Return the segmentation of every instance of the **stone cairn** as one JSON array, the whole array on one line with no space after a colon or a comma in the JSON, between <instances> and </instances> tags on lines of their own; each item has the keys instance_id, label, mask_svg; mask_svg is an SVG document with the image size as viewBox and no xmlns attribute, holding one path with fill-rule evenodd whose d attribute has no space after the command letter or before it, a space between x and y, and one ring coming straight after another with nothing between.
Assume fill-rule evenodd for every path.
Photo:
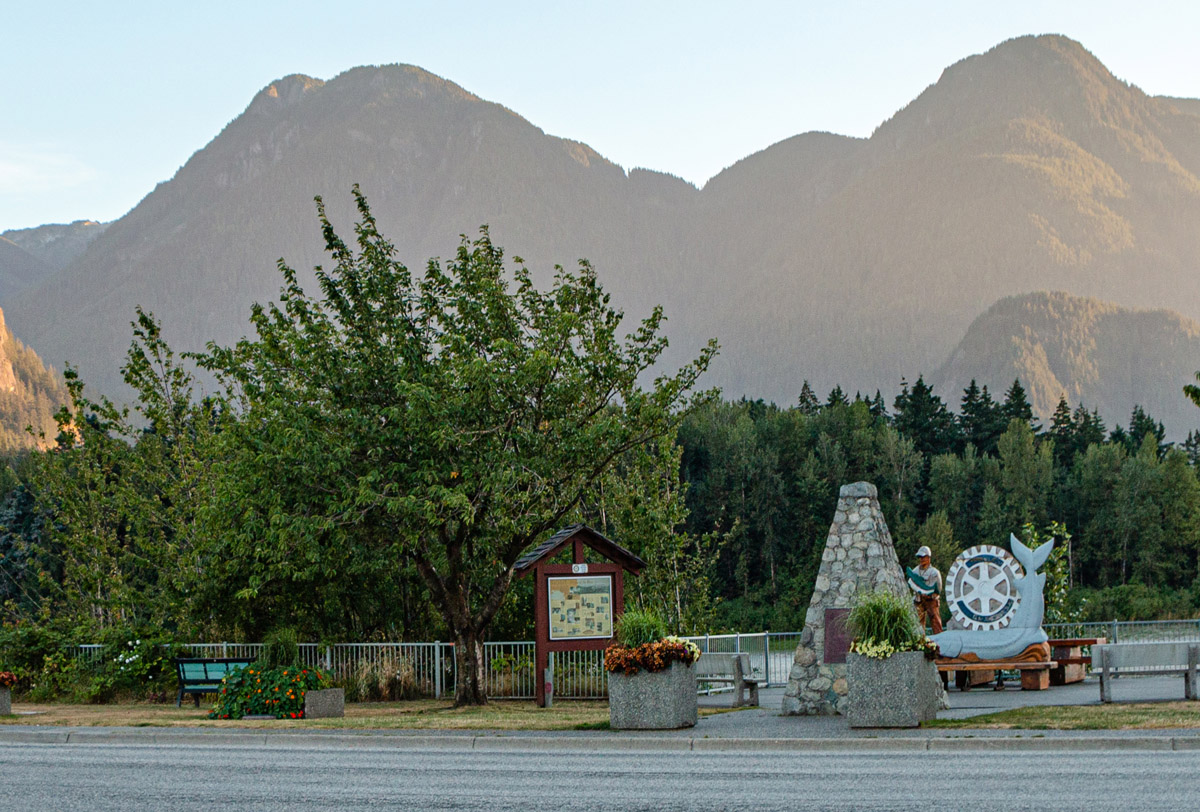
<instances>
[{"instance_id":1,"label":"stone cairn","mask_svg":"<svg viewBox=\"0 0 1200 812\"><path fill-rule=\"evenodd\" d=\"M782 706L783 715L829 715L845 712L848 691L843 649L840 656L831 653L834 662L825 663L827 614L844 617L844 612L827 613L827 610L847 610L853 606L858 593L886 590L909 599L910 593L879 503L876 486L866 482L858 482L841 487L837 508L827 539L800 642L796 650Z\"/></svg>"}]
</instances>

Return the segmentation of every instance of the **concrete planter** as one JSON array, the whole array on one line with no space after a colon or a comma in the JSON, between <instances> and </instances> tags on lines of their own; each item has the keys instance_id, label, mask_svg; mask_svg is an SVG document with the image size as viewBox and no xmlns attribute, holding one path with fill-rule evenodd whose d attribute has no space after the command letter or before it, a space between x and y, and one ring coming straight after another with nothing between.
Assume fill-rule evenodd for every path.
<instances>
[{"instance_id":1,"label":"concrete planter","mask_svg":"<svg viewBox=\"0 0 1200 812\"><path fill-rule=\"evenodd\" d=\"M882 660L853 653L847 655L848 698L845 713L852 728L884 728L917 727L923 721L935 719L939 703L939 678L934 661L927 659L923 652L901 652Z\"/></svg>"},{"instance_id":2,"label":"concrete planter","mask_svg":"<svg viewBox=\"0 0 1200 812\"><path fill-rule=\"evenodd\" d=\"M344 718L344 688L332 688L331 689L313 690L307 691L305 695L305 711L304 715L306 719L327 718Z\"/></svg>"},{"instance_id":3,"label":"concrete planter","mask_svg":"<svg viewBox=\"0 0 1200 812\"><path fill-rule=\"evenodd\" d=\"M4 687L0 689L0 715L8 715L12 713L11 702L11 688Z\"/></svg>"},{"instance_id":4,"label":"concrete planter","mask_svg":"<svg viewBox=\"0 0 1200 812\"><path fill-rule=\"evenodd\" d=\"M657 729L673 729L696 726L698 716L696 675L693 666L673 662L668 670L657 672L640 671L632 675L609 672L608 685L611 729L620 730Z\"/></svg>"}]
</instances>

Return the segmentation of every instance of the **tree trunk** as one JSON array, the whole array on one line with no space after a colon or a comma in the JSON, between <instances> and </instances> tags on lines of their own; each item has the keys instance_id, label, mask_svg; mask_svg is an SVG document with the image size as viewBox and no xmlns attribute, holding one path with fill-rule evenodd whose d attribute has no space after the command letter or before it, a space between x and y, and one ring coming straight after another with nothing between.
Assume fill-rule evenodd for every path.
<instances>
[{"instance_id":1,"label":"tree trunk","mask_svg":"<svg viewBox=\"0 0 1200 812\"><path fill-rule=\"evenodd\" d=\"M484 653L484 644L479 635L470 629L455 636L455 655L457 668L455 706L486 705L488 701L486 689Z\"/></svg>"}]
</instances>

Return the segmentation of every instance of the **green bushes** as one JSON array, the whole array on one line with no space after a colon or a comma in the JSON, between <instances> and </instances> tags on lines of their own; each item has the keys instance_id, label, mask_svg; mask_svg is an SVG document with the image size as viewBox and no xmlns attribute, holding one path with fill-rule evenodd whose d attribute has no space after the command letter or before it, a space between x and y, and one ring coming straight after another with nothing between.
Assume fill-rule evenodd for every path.
<instances>
[{"instance_id":1,"label":"green bushes","mask_svg":"<svg viewBox=\"0 0 1200 812\"><path fill-rule=\"evenodd\" d=\"M65 700L76 702L103 703L122 698L146 698L164 700L175 688L175 674L172 659L175 649L158 630L122 626L98 631L93 628L71 626L49 621L38 625L23 623L0 628L0 670L13 671L18 680L15 690L33 701ZM82 651L76 643L81 640L99 642L99 648Z\"/></svg>"},{"instance_id":2,"label":"green bushes","mask_svg":"<svg viewBox=\"0 0 1200 812\"><path fill-rule=\"evenodd\" d=\"M668 633L665 623L659 616L650 611L628 610L619 617L615 624L615 638L620 645L629 648L636 648L642 645L658 641L666 637Z\"/></svg>"},{"instance_id":3,"label":"green bushes","mask_svg":"<svg viewBox=\"0 0 1200 812\"><path fill-rule=\"evenodd\" d=\"M268 715L282 719L287 718L298 719L304 717L304 702L307 691L320 689L326 680L318 670L295 667L265 669L252 665L226 676L216 702L208 715L209 719L238 719L248 715Z\"/></svg>"}]
</instances>

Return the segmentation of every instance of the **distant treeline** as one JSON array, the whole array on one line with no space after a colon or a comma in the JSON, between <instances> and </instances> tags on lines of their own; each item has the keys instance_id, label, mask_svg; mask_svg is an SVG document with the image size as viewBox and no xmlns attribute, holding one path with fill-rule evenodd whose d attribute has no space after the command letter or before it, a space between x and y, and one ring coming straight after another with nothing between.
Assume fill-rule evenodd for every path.
<instances>
[{"instance_id":1,"label":"distant treeline","mask_svg":"<svg viewBox=\"0 0 1200 812\"><path fill-rule=\"evenodd\" d=\"M1193 431L1181 446L1165 443L1163 425L1138 407L1127 425L1108 428L1096 412L1061 401L1048 426L1036 420L1019 380L999 400L973 382L962 394L956 413L920 378L887 406L881 396L848 398L838 387L821 402L805 381L798 403L789 407L748 400L720 403L691 415L679 434L691 535L718 532L724 536L711 578L718 626L740 629L800 629L841 484L861 480L875 482L902 564L911 561L918 545L931 546L935 564L945 572L961 549L982 543L1008 546L1008 537L1028 522L1040 528L1061 521L1071 535L1067 560L1071 601L1084 617L1138 619L1193 615L1200 603L1197 554L1200 549L1200 432Z\"/></svg>"},{"instance_id":2,"label":"distant treeline","mask_svg":"<svg viewBox=\"0 0 1200 812\"><path fill-rule=\"evenodd\" d=\"M953 410L920 378L887 404L880 395L849 397L837 387L821 401L805 382L796 405L783 407L757 400L717 401L690 414L679 429L675 449L656 452L658 461L630 460L594 502L582 504L577 520L587 521L657 564L626 588L634 601L658 607L683 631L801 629L841 484L862 480L875 482L901 562L908 563L922 543L931 547L935 564L945 572L961 550L980 543L1007 546L1009 533L1059 522L1066 527L1068 600L1087 619L1148 619L1194 615L1200 606L1200 431L1176 446L1166 442L1162 424L1138 408L1126 426L1107 427L1097 412L1062 401L1047 426L1036 420L1019 380L1000 399L972 382ZM133 472L148 469L141 456L165 460L155 466L172 471L171 450L151 431L130 443L97 433L89 456L61 444L57 450L21 452L0 469L0 608L9 629L36 628L55 618L73 618L62 632L66 640L93 627L77 620L82 610L99 629L116 625L161 629L170 634L258 635L263 630L220 614L235 601L237 586L214 573L187 579L206 585L202 592L168 586L187 572L173 550L185 549L177 536L195 527L189 515L169 517L187 504L169 487L129 481ZM394 560L348 582L318 579L331 594L323 604L337 639L446 639L425 589L410 567ZM531 583L519 580L488 633L494 639L526 639L532 634ZM280 598L260 599L265 615L295 616L302 635L321 628ZM91 524L106 535L68 554L61 541L72 533L86 541ZM188 483L177 473L162 479L176 489ZM285 589L285 594L302 595L315 589L312 585ZM64 512L61 494L70 496L74 514ZM114 593L93 608L98 589ZM681 479L685 502L675 508Z\"/></svg>"}]
</instances>

